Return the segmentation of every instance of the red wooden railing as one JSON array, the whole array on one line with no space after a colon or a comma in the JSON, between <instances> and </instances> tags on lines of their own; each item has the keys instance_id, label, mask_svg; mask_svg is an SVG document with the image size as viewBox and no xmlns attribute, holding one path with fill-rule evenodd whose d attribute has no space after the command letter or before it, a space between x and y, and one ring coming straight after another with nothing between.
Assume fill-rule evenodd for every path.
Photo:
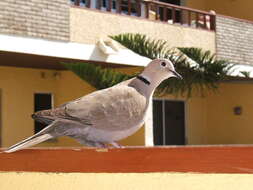
<instances>
[{"instance_id":1,"label":"red wooden railing","mask_svg":"<svg viewBox=\"0 0 253 190\"><path fill-rule=\"evenodd\" d=\"M185 7L166 3L160 2L156 0L151 1L139 0L71 0L75 6L83 6L89 8L96 8L96 9L110 12L114 12L120 14L125 14L133 16L144 17L148 19L161 21L165 23L173 24L177 24L187 26L204 29L211 30L215 31L215 14Z\"/></svg>"},{"instance_id":2,"label":"red wooden railing","mask_svg":"<svg viewBox=\"0 0 253 190\"><path fill-rule=\"evenodd\" d=\"M150 18L150 11L153 11L155 15L155 19L158 20L165 22L170 22L168 23L174 24L176 23L182 25L195 26L193 27L211 30L215 30L215 14L207 12L189 8L161 2L157 1L142 1L145 5L146 9L146 18Z\"/></svg>"},{"instance_id":3,"label":"red wooden railing","mask_svg":"<svg viewBox=\"0 0 253 190\"><path fill-rule=\"evenodd\" d=\"M55 172L71 172L112 173L133 173L156 172L185 172L218 173L253 173L253 147L250 145L244 146L240 145L234 146L175 146L149 147L128 147L119 149L117 148L102 149L88 148L35 148L23 150L12 153L3 153L0 148L0 171Z\"/></svg>"}]
</instances>

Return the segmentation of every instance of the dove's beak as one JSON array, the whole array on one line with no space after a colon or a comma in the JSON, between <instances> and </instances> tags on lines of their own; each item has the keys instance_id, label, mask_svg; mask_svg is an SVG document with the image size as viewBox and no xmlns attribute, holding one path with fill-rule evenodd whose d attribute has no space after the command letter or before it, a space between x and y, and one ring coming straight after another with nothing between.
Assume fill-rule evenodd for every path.
<instances>
[{"instance_id":1,"label":"dove's beak","mask_svg":"<svg viewBox=\"0 0 253 190\"><path fill-rule=\"evenodd\" d=\"M176 78L181 79L182 81L183 78L180 74L173 70L170 70Z\"/></svg>"}]
</instances>

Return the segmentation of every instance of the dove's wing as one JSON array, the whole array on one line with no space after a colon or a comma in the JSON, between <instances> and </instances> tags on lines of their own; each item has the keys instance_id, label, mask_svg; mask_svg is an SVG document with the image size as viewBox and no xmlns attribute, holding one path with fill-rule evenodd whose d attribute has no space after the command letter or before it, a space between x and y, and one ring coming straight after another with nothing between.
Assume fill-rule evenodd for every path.
<instances>
[{"instance_id":1,"label":"dove's wing","mask_svg":"<svg viewBox=\"0 0 253 190\"><path fill-rule=\"evenodd\" d=\"M110 88L94 92L77 100L73 102L68 103L65 107L66 114L71 117L75 118L80 121L84 120L90 122L92 126L99 129L112 130L119 130L123 129L128 128L140 122L143 117L145 113L147 101L145 97L141 94L134 88L127 85L120 84Z\"/></svg>"}]
</instances>

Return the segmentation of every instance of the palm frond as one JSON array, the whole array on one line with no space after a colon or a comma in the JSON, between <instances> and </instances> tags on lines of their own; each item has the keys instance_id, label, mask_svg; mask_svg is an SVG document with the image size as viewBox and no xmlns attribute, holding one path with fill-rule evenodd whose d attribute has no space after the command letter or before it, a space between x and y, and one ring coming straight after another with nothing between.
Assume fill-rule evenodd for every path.
<instances>
[{"instance_id":1,"label":"palm frond","mask_svg":"<svg viewBox=\"0 0 253 190\"><path fill-rule=\"evenodd\" d=\"M168 58L169 52L171 51L168 47L167 42L163 40L153 40L149 38L145 35L139 34L125 33L127 34L121 34L113 36L110 36L110 37L124 46L129 49L140 55L147 57L151 59L162 58Z\"/></svg>"},{"instance_id":2,"label":"palm frond","mask_svg":"<svg viewBox=\"0 0 253 190\"><path fill-rule=\"evenodd\" d=\"M241 74L246 78L250 78L250 73L252 72L246 71L240 71L240 75Z\"/></svg>"},{"instance_id":3,"label":"palm frond","mask_svg":"<svg viewBox=\"0 0 253 190\"><path fill-rule=\"evenodd\" d=\"M115 71L112 69L107 68L103 68L94 64L86 63L60 63L62 64L68 69L72 71L76 74L82 79L89 83L97 89L102 89L110 87L118 83L131 78L135 76L136 75L129 75L119 72Z\"/></svg>"}]
</instances>

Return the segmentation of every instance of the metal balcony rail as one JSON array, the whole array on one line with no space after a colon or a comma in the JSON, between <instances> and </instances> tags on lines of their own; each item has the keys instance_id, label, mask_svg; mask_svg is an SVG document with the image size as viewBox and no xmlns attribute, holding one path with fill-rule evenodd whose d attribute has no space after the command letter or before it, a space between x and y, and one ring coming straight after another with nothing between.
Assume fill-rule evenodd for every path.
<instances>
[{"instance_id":1,"label":"metal balcony rail","mask_svg":"<svg viewBox=\"0 0 253 190\"><path fill-rule=\"evenodd\" d=\"M215 13L202 11L181 6L179 6L167 3L160 2L156 0L70 0L75 6L79 6L84 7L96 9L103 11L112 12L119 14L124 14L132 16L142 17L151 20L155 20L170 24L174 24L186 26L214 31L215 31L215 27L216 17Z\"/></svg>"}]
</instances>

